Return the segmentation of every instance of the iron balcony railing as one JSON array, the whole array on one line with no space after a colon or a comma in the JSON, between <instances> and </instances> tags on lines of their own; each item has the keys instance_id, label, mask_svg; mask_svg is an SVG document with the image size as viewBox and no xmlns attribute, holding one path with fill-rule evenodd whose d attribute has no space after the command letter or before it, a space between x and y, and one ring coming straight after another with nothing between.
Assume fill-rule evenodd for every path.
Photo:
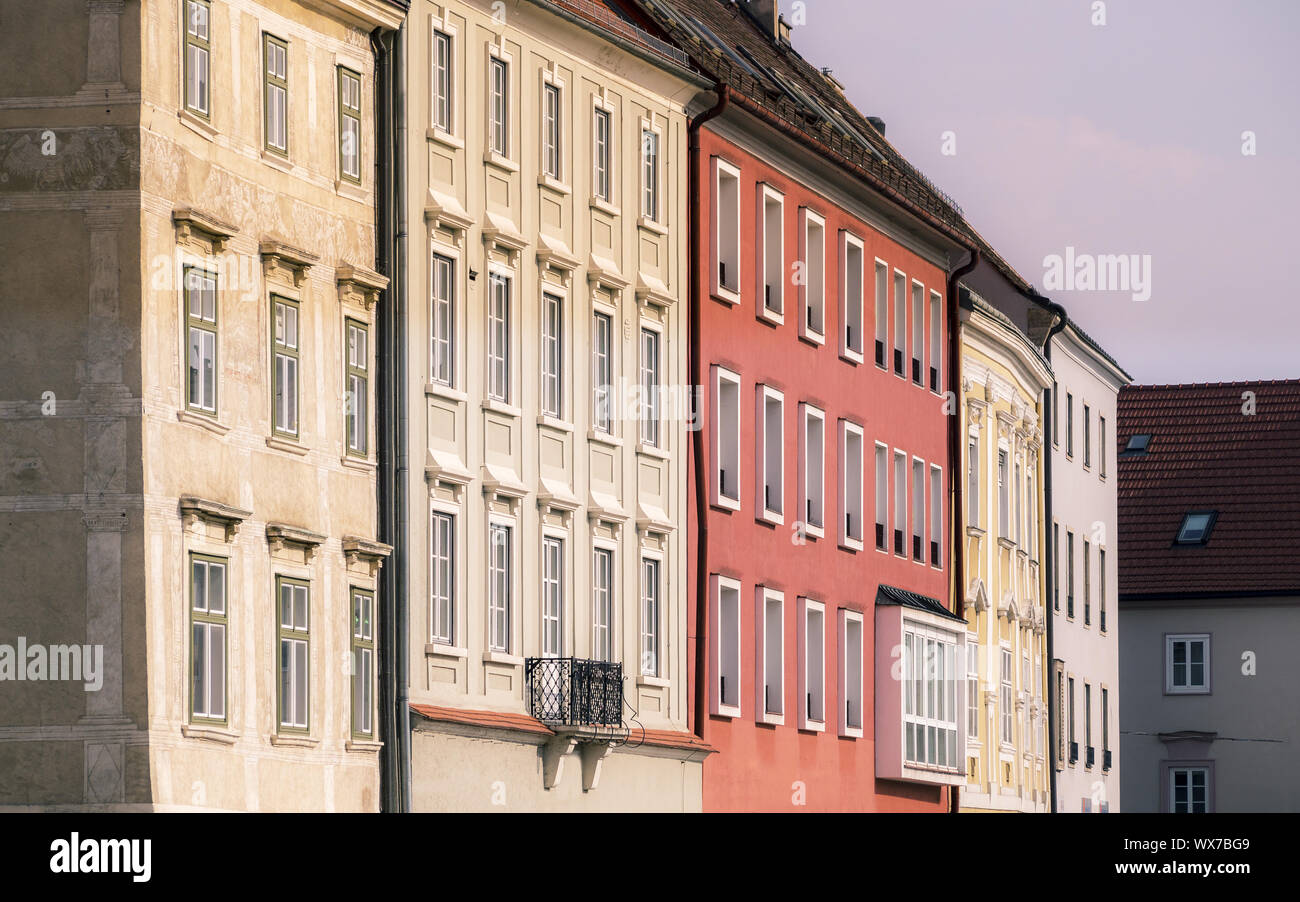
<instances>
[{"instance_id":1,"label":"iron balcony railing","mask_svg":"<svg viewBox=\"0 0 1300 902\"><path fill-rule=\"evenodd\" d=\"M525 668L531 715L544 723L571 726L620 726L622 722L623 696L623 672L621 663L575 658L543 657L526 659Z\"/></svg>"}]
</instances>

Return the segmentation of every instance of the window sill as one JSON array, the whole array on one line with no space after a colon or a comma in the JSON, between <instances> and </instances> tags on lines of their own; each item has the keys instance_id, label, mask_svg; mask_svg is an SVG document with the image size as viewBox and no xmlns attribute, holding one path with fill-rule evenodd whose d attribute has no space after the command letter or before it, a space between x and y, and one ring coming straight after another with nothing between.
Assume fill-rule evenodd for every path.
<instances>
[{"instance_id":1,"label":"window sill","mask_svg":"<svg viewBox=\"0 0 1300 902\"><path fill-rule=\"evenodd\" d=\"M537 417L536 421L538 426L543 426L568 433L574 433L574 428L573 424L551 415L546 414L542 414Z\"/></svg>"},{"instance_id":2,"label":"window sill","mask_svg":"<svg viewBox=\"0 0 1300 902\"><path fill-rule=\"evenodd\" d=\"M805 536L821 539L824 538L825 533L823 525L812 524L805 521L802 524L802 530Z\"/></svg>"},{"instance_id":3,"label":"window sill","mask_svg":"<svg viewBox=\"0 0 1300 902\"><path fill-rule=\"evenodd\" d=\"M851 537L845 537L840 539L838 544L840 548L856 552L862 551L864 546L862 541Z\"/></svg>"},{"instance_id":4,"label":"window sill","mask_svg":"<svg viewBox=\"0 0 1300 902\"><path fill-rule=\"evenodd\" d=\"M670 679L648 674L642 674L637 677L637 685L658 688L668 688L672 685Z\"/></svg>"},{"instance_id":5,"label":"window sill","mask_svg":"<svg viewBox=\"0 0 1300 902\"><path fill-rule=\"evenodd\" d=\"M507 157L490 150L484 153L483 159L484 163L507 172L515 173L519 173L519 165Z\"/></svg>"},{"instance_id":6,"label":"window sill","mask_svg":"<svg viewBox=\"0 0 1300 902\"><path fill-rule=\"evenodd\" d=\"M1007 550L1014 550L1016 546L1014 542L1010 539L1005 537L999 537L997 541L999 546Z\"/></svg>"},{"instance_id":7,"label":"window sill","mask_svg":"<svg viewBox=\"0 0 1300 902\"><path fill-rule=\"evenodd\" d=\"M851 349L846 348L841 351L839 355L841 359L855 366L863 364L864 358L862 353Z\"/></svg>"},{"instance_id":8,"label":"window sill","mask_svg":"<svg viewBox=\"0 0 1300 902\"><path fill-rule=\"evenodd\" d=\"M385 744L381 741L361 739L350 739L345 742L345 750L349 752L370 754L374 754L380 752Z\"/></svg>"},{"instance_id":9,"label":"window sill","mask_svg":"<svg viewBox=\"0 0 1300 902\"><path fill-rule=\"evenodd\" d=\"M864 737L864 729L860 727L846 727L843 731L839 733L840 738L851 739L859 739Z\"/></svg>"},{"instance_id":10,"label":"window sill","mask_svg":"<svg viewBox=\"0 0 1300 902\"><path fill-rule=\"evenodd\" d=\"M715 705L715 709L710 712L712 716L730 719L739 719L742 715L740 706L720 705Z\"/></svg>"},{"instance_id":11,"label":"window sill","mask_svg":"<svg viewBox=\"0 0 1300 902\"><path fill-rule=\"evenodd\" d=\"M320 741L318 738L313 738L308 735L288 734L281 734L277 733L270 736L270 741L273 746L304 748L314 748L319 745Z\"/></svg>"},{"instance_id":12,"label":"window sill","mask_svg":"<svg viewBox=\"0 0 1300 902\"><path fill-rule=\"evenodd\" d=\"M711 293L711 297L718 301L735 307L741 303L741 296L738 290L733 290L724 286L717 286Z\"/></svg>"},{"instance_id":13,"label":"window sill","mask_svg":"<svg viewBox=\"0 0 1300 902\"><path fill-rule=\"evenodd\" d=\"M297 456L305 456L309 453L310 449L293 440L279 437L269 437L265 440L267 447L293 454Z\"/></svg>"},{"instance_id":14,"label":"window sill","mask_svg":"<svg viewBox=\"0 0 1300 902\"><path fill-rule=\"evenodd\" d=\"M341 465L347 468L365 472L373 472L377 471L377 462L366 458L345 455L340 459Z\"/></svg>"},{"instance_id":15,"label":"window sill","mask_svg":"<svg viewBox=\"0 0 1300 902\"><path fill-rule=\"evenodd\" d=\"M765 711L758 716L757 723L774 726L780 726L784 725L785 721L783 712L767 712Z\"/></svg>"},{"instance_id":16,"label":"window sill","mask_svg":"<svg viewBox=\"0 0 1300 902\"><path fill-rule=\"evenodd\" d=\"M522 657L504 652L494 651L488 651L483 654L483 662L493 664L517 667L523 666L524 660Z\"/></svg>"},{"instance_id":17,"label":"window sill","mask_svg":"<svg viewBox=\"0 0 1300 902\"><path fill-rule=\"evenodd\" d=\"M465 648L439 643L427 643L424 650L427 657L438 657L458 659L467 659L469 651Z\"/></svg>"},{"instance_id":18,"label":"window sill","mask_svg":"<svg viewBox=\"0 0 1300 902\"><path fill-rule=\"evenodd\" d=\"M449 386L440 383L432 382L426 382L424 388L424 392L426 396L434 396L457 402L464 402L468 400L468 395Z\"/></svg>"},{"instance_id":19,"label":"window sill","mask_svg":"<svg viewBox=\"0 0 1300 902\"><path fill-rule=\"evenodd\" d=\"M181 734L188 738L215 742L226 745L234 745L240 737L239 733L231 730L227 727L218 725L186 724L181 727Z\"/></svg>"},{"instance_id":20,"label":"window sill","mask_svg":"<svg viewBox=\"0 0 1300 902\"><path fill-rule=\"evenodd\" d=\"M812 345L819 346L824 346L825 342L825 334L813 329L805 328L800 331L799 339Z\"/></svg>"},{"instance_id":21,"label":"window sill","mask_svg":"<svg viewBox=\"0 0 1300 902\"><path fill-rule=\"evenodd\" d=\"M547 174L539 174L537 181L539 186L564 195L572 195L572 189L570 185Z\"/></svg>"},{"instance_id":22,"label":"window sill","mask_svg":"<svg viewBox=\"0 0 1300 902\"><path fill-rule=\"evenodd\" d=\"M228 433L231 427L224 425L217 421L215 417L197 413L187 410L177 410L177 421L201 427L218 435L224 435Z\"/></svg>"},{"instance_id":23,"label":"window sill","mask_svg":"<svg viewBox=\"0 0 1300 902\"><path fill-rule=\"evenodd\" d=\"M662 236L666 236L669 231L668 227L647 216L642 215L638 219L637 224L639 228L643 229Z\"/></svg>"},{"instance_id":24,"label":"window sill","mask_svg":"<svg viewBox=\"0 0 1300 902\"><path fill-rule=\"evenodd\" d=\"M450 133L435 127L428 127L426 130L426 139L454 149L463 149L465 145L462 139Z\"/></svg>"},{"instance_id":25,"label":"window sill","mask_svg":"<svg viewBox=\"0 0 1300 902\"><path fill-rule=\"evenodd\" d=\"M286 173L291 174L294 167L287 156L273 151L263 149L260 154L262 161L266 163L274 168Z\"/></svg>"},{"instance_id":26,"label":"window sill","mask_svg":"<svg viewBox=\"0 0 1300 902\"><path fill-rule=\"evenodd\" d=\"M775 526L782 526L784 523L783 513L764 509L755 516L756 521L766 523Z\"/></svg>"},{"instance_id":27,"label":"window sill","mask_svg":"<svg viewBox=\"0 0 1300 902\"><path fill-rule=\"evenodd\" d=\"M982 528L977 526L966 526L966 535L969 537L982 538L986 535L986 531Z\"/></svg>"},{"instance_id":28,"label":"window sill","mask_svg":"<svg viewBox=\"0 0 1300 902\"><path fill-rule=\"evenodd\" d=\"M486 399L481 402L481 410L488 411L516 418L522 418L522 410L505 402L493 399Z\"/></svg>"},{"instance_id":29,"label":"window sill","mask_svg":"<svg viewBox=\"0 0 1300 902\"><path fill-rule=\"evenodd\" d=\"M589 207L594 210L597 210L611 216L617 217L621 215L621 210L610 202L596 196L592 196L589 200Z\"/></svg>"},{"instance_id":30,"label":"window sill","mask_svg":"<svg viewBox=\"0 0 1300 902\"><path fill-rule=\"evenodd\" d=\"M219 133L210 123L211 122L185 108L181 108L177 113L180 123L209 141L214 141Z\"/></svg>"},{"instance_id":31,"label":"window sill","mask_svg":"<svg viewBox=\"0 0 1300 902\"><path fill-rule=\"evenodd\" d=\"M784 324L784 313L768 308L765 304L761 304L757 307L756 318L775 326L780 326Z\"/></svg>"},{"instance_id":32,"label":"window sill","mask_svg":"<svg viewBox=\"0 0 1300 902\"><path fill-rule=\"evenodd\" d=\"M741 501L727 496L717 495L709 501L712 508L729 512L739 512L741 509Z\"/></svg>"},{"instance_id":33,"label":"window sill","mask_svg":"<svg viewBox=\"0 0 1300 902\"><path fill-rule=\"evenodd\" d=\"M800 724L798 728L800 732L819 733L825 732L826 726L824 721L807 720Z\"/></svg>"},{"instance_id":34,"label":"window sill","mask_svg":"<svg viewBox=\"0 0 1300 902\"><path fill-rule=\"evenodd\" d=\"M670 452L650 444L643 442L639 442L636 451L637 454L655 458L666 461L671 460L672 456Z\"/></svg>"},{"instance_id":35,"label":"window sill","mask_svg":"<svg viewBox=\"0 0 1300 902\"><path fill-rule=\"evenodd\" d=\"M361 183L347 179L335 179L335 191L339 195L358 202L363 203L369 202L370 194Z\"/></svg>"},{"instance_id":36,"label":"window sill","mask_svg":"<svg viewBox=\"0 0 1300 902\"><path fill-rule=\"evenodd\" d=\"M623 439L616 435L599 431L594 429L588 429L587 436L588 441L593 442L611 447L623 447Z\"/></svg>"}]
</instances>

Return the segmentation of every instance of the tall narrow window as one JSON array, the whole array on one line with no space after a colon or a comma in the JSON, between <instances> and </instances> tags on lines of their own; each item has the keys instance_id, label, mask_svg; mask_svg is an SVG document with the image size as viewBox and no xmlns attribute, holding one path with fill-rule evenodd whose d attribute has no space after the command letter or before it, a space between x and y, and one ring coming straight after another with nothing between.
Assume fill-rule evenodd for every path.
<instances>
[{"instance_id":1,"label":"tall narrow window","mask_svg":"<svg viewBox=\"0 0 1300 902\"><path fill-rule=\"evenodd\" d=\"M966 648L966 672L967 738L968 742L978 742L980 718L979 651L978 640L974 634L968 634Z\"/></svg>"},{"instance_id":2,"label":"tall narrow window","mask_svg":"<svg viewBox=\"0 0 1300 902\"><path fill-rule=\"evenodd\" d=\"M780 591L759 586L756 592L757 599L755 625L756 639L756 659L759 663L758 671L756 709L759 722L783 724L784 705L784 595Z\"/></svg>"},{"instance_id":3,"label":"tall narrow window","mask_svg":"<svg viewBox=\"0 0 1300 902\"><path fill-rule=\"evenodd\" d=\"M1107 688L1103 686L1101 690L1100 706L1103 759L1103 770L1109 770L1111 765L1110 758L1109 731L1109 693Z\"/></svg>"},{"instance_id":4,"label":"tall narrow window","mask_svg":"<svg viewBox=\"0 0 1300 902\"><path fill-rule=\"evenodd\" d=\"M1067 531L1067 541L1066 545L1067 559L1066 563L1067 577L1067 616L1073 618L1075 613L1074 600L1075 569L1074 564L1074 533Z\"/></svg>"},{"instance_id":5,"label":"tall narrow window","mask_svg":"<svg viewBox=\"0 0 1300 902\"><path fill-rule=\"evenodd\" d=\"M273 322L273 431L291 436L298 436L299 339L298 306L295 302L276 296L272 296Z\"/></svg>"},{"instance_id":6,"label":"tall narrow window","mask_svg":"<svg viewBox=\"0 0 1300 902\"><path fill-rule=\"evenodd\" d=\"M1074 764L1078 759L1078 747L1075 726L1075 681L1073 677L1069 677L1067 681L1067 716L1069 749L1068 758L1070 764Z\"/></svg>"},{"instance_id":7,"label":"tall narrow window","mask_svg":"<svg viewBox=\"0 0 1300 902\"><path fill-rule=\"evenodd\" d=\"M660 668L660 638L661 592L660 561L652 558L643 558L641 564L641 651L640 674L658 677Z\"/></svg>"},{"instance_id":8,"label":"tall narrow window","mask_svg":"<svg viewBox=\"0 0 1300 902\"><path fill-rule=\"evenodd\" d=\"M454 563L455 545L455 516L433 510L430 521L430 613L431 639L436 644L455 645L455 614L454 601L455 579Z\"/></svg>"},{"instance_id":9,"label":"tall narrow window","mask_svg":"<svg viewBox=\"0 0 1300 902\"><path fill-rule=\"evenodd\" d=\"M1066 453L1068 457L1073 457L1074 444L1073 439L1074 435L1073 422L1073 398L1072 393L1067 393L1067 398L1065 411L1066 419Z\"/></svg>"},{"instance_id":10,"label":"tall narrow window","mask_svg":"<svg viewBox=\"0 0 1300 902\"><path fill-rule=\"evenodd\" d=\"M508 652L510 648L512 597L512 526L492 522L489 528L488 571L488 614L489 650L499 652Z\"/></svg>"},{"instance_id":11,"label":"tall narrow window","mask_svg":"<svg viewBox=\"0 0 1300 902\"><path fill-rule=\"evenodd\" d=\"M612 202L612 172L612 146L611 115L609 111L597 108L593 113L593 195L598 199L607 203Z\"/></svg>"},{"instance_id":12,"label":"tall narrow window","mask_svg":"<svg viewBox=\"0 0 1300 902\"><path fill-rule=\"evenodd\" d=\"M945 326L942 316L942 297L937 291L930 291L930 333L929 387L932 392L938 393L941 369L942 349L942 342Z\"/></svg>"},{"instance_id":13,"label":"tall narrow window","mask_svg":"<svg viewBox=\"0 0 1300 902\"><path fill-rule=\"evenodd\" d=\"M191 655L191 719L221 722L226 720L226 685L227 657L226 634L228 619L226 596L228 561L224 558L193 554L190 559L191 625L192 634Z\"/></svg>"},{"instance_id":14,"label":"tall narrow window","mask_svg":"<svg viewBox=\"0 0 1300 902\"><path fill-rule=\"evenodd\" d=\"M287 43L268 34L264 34L264 64L265 143L268 150L284 155L288 154L287 119Z\"/></svg>"},{"instance_id":15,"label":"tall narrow window","mask_svg":"<svg viewBox=\"0 0 1300 902\"><path fill-rule=\"evenodd\" d=\"M659 134L649 129L643 129L641 138L642 160L642 215L652 221L659 221Z\"/></svg>"},{"instance_id":16,"label":"tall narrow window","mask_svg":"<svg viewBox=\"0 0 1300 902\"><path fill-rule=\"evenodd\" d=\"M999 525L999 537L1010 538L1009 507L1009 494L1010 490L1008 468L1008 452L1004 449L998 449L998 464L997 477L998 481Z\"/></svg>"},{"instance_id":17,"label":"tall narrow window","mask_svg":"<svg viewBox=\"0 0 1300 902\"><path fill-rule=\"evenodd\" d=\"M762 518L778 523L783 522L784 468L784 435L783 394L766 386L759 386L757 391L756 432L756 472L761 475L757 505Z\"/></svg>"},{"instance_id":18,"label":"tall narrow window","mask_svg":"<svg viewBox=\"0 0 1300 902\"><path fill-rule=\"evenodd\" d=\"M1084 467L1091 467L1091 410L1089 405L1084 404L1082 408L1083 415L1082 419L1083 439L1083 463Z\"/></svg>"},{"instance_id":19,"label":"tall narrow window","mask_svg":"<svg viewBox=\"0 0 1300 902\"><path fill-rule=\"evenodd\" d=\"M799 449L801 478L800 489L801 500L800 511L807 529L820 536L824 523L825 416L820 409L803 402L800 406L802 412Z\"/></svg>"},{"instance_id":20,"label":"tall narrow window","mask_svg":"<svg viewBox=\"0 0 1300 902\"><path fill-rule=\"evenodd\" d=\"M660 445L660 412L659 397L660 375L660 333L652 329L642 327L641 332L641 415L641 442L656 447Z\"/></svg>"},{"instance_id":21,"label":"tall narrow window","mask_svg":"<svg viewBox=\"0 0 1300 902\"><path fill-rule=\"evenodd\" d=\"M308 728L309 681L309 598L308 583L301 581L277 576L277 589L279 613L279 722L281 729L304 730Z\"/></svg>"},{"instance_id":22,"label":"tall narrow window","mask_svg":"<svg viewBox=\"0 0 1300 902\"><path fill-rule=\"evenodd\" d=\"M1106 567L1106 548L1099 548L1099 569L1098 573L1099 589L1099 629L1104 633L1107 628L1107 590Z\"/></svg>"},{"instance_id":23,"label":"tall narrow window","mask_svg":"<svg viewBox=\"0 0 1300 902\"><path fill-rule=\"evenodd\" d=\"M802 298L803 315L800 322L800 335L818 342L822 341L825 333L825 224L823 218L804 207L800 212L803 226L800 237L802 262L804 267L802 282L799 287Z\"/></svg>"},{"instance_id":24,"label":"tall narrow window","mask_svg":"<svg viewBox=\"0 0 1300 902\"><path fill-rule=\"evenodd\" d=\"M432 123L435 128L445 133L451 133L453 129L452 84L452 38L447 33L434 29L432 36L431 58L432 76Z\"/></svg>"},{"instance_id":25,"label":"tall narrow window","mask_svg":"<svg viewBox=\"0 0 1300 902\"><path fill-rule=\"evenodd\" d=\"M541 375L542 403L542 413L563 420L563 298L545 291L542 296L542 371Z\"/></svg>"},{"instance_id":26,"label":"tall narrow window","mask_svg":"<svg viewBox=\"0 0 1300 902\"><path fill-rule=\"evenodd\" d=\"M979 442L978 436L973 435L968 437L967 499L968 503L968 525L980 529Z\"/></svg>"},{"instance_id":27,"label":"tall narrow window","mask_svg":"<svg viewBox=\"0 0 1300 902\"><path fill-rule=\"evenodd\" d=\"M352 732L354 736L371 737L374 732L373 716L374 712L374 595L368 591L353 588L351 607L351 660Z\"/></svg>"},{"instance_id":28,"label":"tall narrow window","mask_svg":"<svg viewBox=\"0 0 1300 902\"><path fill-rule=\"evenodd\" d=\"M1091 553L1091 543L1085 539L1082 546L1083 560L1083 589L1084 621L1085 625L1091 625L1091 569L1090 565Z\"/></svg>"},{"instance_id":29,"label":"tall narrow window","mask_svg":"<svg viewBox=\"0 0 1300 902\"><path fill-rule=\"evenodd\" d=\"M923 358L926 344L924 339L925 319L925 291L923 285L917 282L912 282L912 322L911 367L912 381L918 385L923 385Z\"/></svg>"},{"instance_id":30,"label":"tall narrow window","mask_svg":"<svg viewBox=\"0 0 1300 902\"><path fill-rule=\"evenodd\" d=\"M611 407L613 396L613 321L611 315L596 311L593 315L592 334L593 402L593 425L596 431L606 434L612 433L612 414Z\"/></svg>"},{"instance_id":31,"label":"tall narrow window","mask_svg":"<svg viewBox=\"0 0 1300 902\"><path fill-rule=\"evenodd\" d=\"M210 115L209 95L210 91L210 9L208 0L186 0L185 97L185 108L206 118Z\"/></svg>"},{"instance_id":32,"label":"tall narrow window","mask_svg":"<svg viewBox=\"0 0 1300 902\"><path fill-rule=\"evenodd\" d=\"M898 555L906 555L905 536L907 526L907 487L908 483L907 464L907 458L904 452L895 450L893 482L894 480L894 553Z\"/></svg>"},{"instance_id":33,"label":"tall narrow window","mask_svg":"<svg viewBox=\"0 0 1300 902\"><path fill-rule=\"evenodd\" d=\"M760 312L780 321L784 311L784 295L785 275L783 241L784 231L783 196L765 183L758 186L759 231L757 276L762 300Z\"/></svg>"},{"instance_id":34,"label":"tall narrow window","mask_svg":"<svg viewBox=\"0 0 1300 902\"><path fill-rule=\"evenodd\" d=\"M798 621L799 729L808 730L823 730L825 721L825 605L804 597L801 601Z\"/></svg>"},{"instance_id":35,"label":"tall narrow window","mask_svg":"<svg viewBox=\"0 0 1300 902\"><path fill-rule=\"evenodd\" d=\"M557 657L562 655L562 627L564 600L564 543L562 538L546 535L543 539L542 558L542 656Z\"/></svg>"},{"instance_id":36,"label":"tall narrow window","mask_svg":"<svg viewBox=\"0 0 1300 902\"><path fill-rule=\"evenodd\" d=\"M865 271L864 248L861 240L846 231L840 230L840 254L841 262L840 291L841 355L856 363L862 362L864 353L864 285Z\"/></svg>"},{"instance_id":37,"label":"tall narrow window","mask_svg":"<svg viewBox=\"0 0 1300 902\"><path fill-rule=\"evenodd\" d=\"M368 452L368 367L369 359L367 325L348 318L346 322L347 342L346 376L347 380L347 412L346 417L347 453L365 457Z\"/></svg>"},{"instance_id":38,"label":"tall narrow window","mask_svg":"<svg viewBox=\"0 0 1300 902\"><path fill-rule=\"evenodd\" d=\"M1107 474L1107 437L1106 420L1104 416L1099 416L1099 475L1104 478Z\"/></svg>"},{"instance_id":39,"label":"tall narrow window","mask_svg":"<svg viewBox=\"0 0 1300 902\"><path fill-rule=\"evenodd\" d=\"M185 300L187 323L188 370L186 389L186 403L189 408L212 414L216 414L218 361L217 350L217 275L186 266L184 272Z\"/></svg>"},{"instance_id":40,"label":"tall narrow window","mask_svg":"<svg viewBox=\"0 0 1300 902\"><path fill-rule=\"evenodd\" d=\"M1014 713L1012 685L1013 673L1012 653L1010 649L1001 648L1001 674L1000 697L1001 742L1005 745L1014 744Z\"/></svg>"},{"instance_id":41,"label":"tall narrow window","mask_svg":"<svg viewBox=\"0 0 1300 902\"><path fill-rule=\"evenodd\" d=\"M864 670L863 637L864 631L862 614L842 608L839 612L839 681L838 692L841 710L839 729L840 735L860 737L863 729L863 678Z\"/></svg>"},{"instance_id":42,"label":"tall narrow window","mask_svg":"<svg viewBox=\"0 0 1300 902\"><path fill-rule=\"evenodd\" d=\"M908 623L904 633L902 668L904 685L905 761L933 766L955 771L959 768L957 744L959 709L957 698L957 670L956 655L959 649L955 636Z\"/></svg>"},{"instance_id":43,"label":"tall narrow window","mask_svg":"<svg viewBox=\"0 0 1300 902\"><path fill-rule=\"evenodd\" d=\"M1059 431L1060 413L1060 393L1058 384L1054 379L1051 394L1051 404L1052 422L1051 426L1052 440L1053 445L1059 445L1060 429Z\"/></svg>"},{"instance_id":44,"label":"tall narrow window","mask_svg":"<svg viewBox=\"0 0 1300 902\"><path fill-rule=\"evenodd\" d=\"M594 550L593 563L593 655L597 660L611 661L613 657L614 580L614 551L608 548L598 547Z\"/></svg>"},{"instance_id":45,"label":"tall narrow window","mask_svg":"<svg viewBox=\"0 0 1300 902\"><path fill-rule=\"evenodd\" d=\"M895 270L894 285L894 294L895 298L894 313L895 330L894 339L894 370L896 375L905 378L905 360L907 356L907 280L905 274Z\"/></svg>"},{"instance_id":46,"label":"tall narrow window","mask_svg":"<svg viewBox=\"0 0 1300 902\"><path fill-rule=\"evenodd\" d=\"M1084 682L1084 728L1085 766L1090 768L1093 764L1093 752L1091 726L1091 684Z\"/></svg>"},{"instance_id":47,"label":"tall narrow window","mask_svg":"<svg viewBox=\"0 0 1300 902\"><path fill-rule=\"evenodd\" d=\"M1053 557L1052 572L1052 578L1053 606L1056 611L1060 611L1060 531L1059 524L1054 523L1052 533L1052 553Z\"/></svg>"},{"instance_id":48,"label":"tall narrow window","mask_svg":"<svg viewBox=\"0 0 1300 902\"><path fill-rule=\"evenodd\" d=\"M361 181L361 79L359 75L340 66L338 74L339 109L340 173L343 178L355 182Z\"/></svg>"},{"instance_id":49,"label":"tall narrow window","mask_svg":"<svg viewBox=\"0 0 1300 902\"><path fill-rule=\"evenodd\" d=\"M912 462L912 556L914 561L920 562L924 560L924 552L923 547L925 519L925 463L919 459L914 458Z\"/></svg>"},{"instance_id":50,"label":"tall narrow window","mask_svg":"<svg viewBox=\"0 0 1300 902\"><path fill-rule=\"evenodd\" d=\"M713 409L714 483L714 504L733 509L740 509L740 377L725 368L713 365Z\"/></svg>"},{"instance_id":51,"label":"tall narrow window","mask_svg":"<svg viewBox=\"0 0 1300 902\"><path fill-rule=\"evenodd\" d=\"M1021 465L1018 461L1013 466L1014 478L1012 485L1014 493L1013 523L1014 533L1012 537L1017 545L1023 546L1023 537L1021 531L1023 524Z\"/></svg>"},{"instance_id":52,"label":"tall narrow window","mask_svg":"<svg viewBox=\"0 0 1300 902\"><path fill-rule=\"evenodd\" d=\"M1037 530L1038 518L1038 500L1035 487L1035 474L1031 464L1026 474L1027 485L1026 490L1026 524L1027 542L1031 561L1038 561L1038 544L1039 538Z\"/></svg>"},{"instance_id":53,"label":"tall narrow window","mask_svg":"<svg viewBox=\"0 0 1300 902\"><path fill-rule=\"evenodd\" d=\"M493 272L489 279L488 322L488 394L490 399L508 403L510 399L510 347L511 278Z\"/></svg>"},{"instance_id":54,"label":"tall narrow window","mask_svg":"<svg viewBox=\"0 0 1300 902\"><path fill-rule=\"evenodd\" d=\"M509 104L509 89L508 85L509 65L506 60L494 56L490 59L489 68L490 77L489 92L489 147L490 151L503 157L509 157L509 131L508 126Z\"/></svg>"},{"instance_id":55,"label":"tall narrow window","mask_svg":"<svg viewBox=\"0 0 1300 902\"><path fill-rule=\"evenodd\" d=\"M729 717L739 717L741 713L740 700L740 581L714 574L712 578L712 640L710 644L710 661L712 674L711 713Z\"/></svg>"},{"instance_id":56,"label":"tall narrow window","mask_svg":"<svg viewBox=\"0 0 1300 902\"><path fill-rule=\"evenodd\" d=\"M562 180L561 161L561 130L562 118L561 89L555 84L544 84L543 89L542 158L543 174L557 181Z\"/></svg>"},{"instance_id":57,"label":"tall narrow window","mask_svg":"<svg viewBox=\"0 0 1300 902\"><path fill-rule=\"evenodd\" d=\"M932 466L930 473L930 563L937 567L942 566L943 507L944 495L942 483L942 470L937 466Z\"/></svg>"},{"instance_id":58,"label":"tall narrow window","mask_svg":"<svg viewBox=\"0 0 1300 902\"><path fill-rule=\"evenodd\" d=\"M877 443L875 450L875 543L877 550L885 551L888 549L888 451L886 446Z\"/></svg>"},{"instance_id":59,"label":"tall narrow window","mask_svg":"<svg viewBox=\"0 0 1300 902\"><path fill-rule=\"evenodd\" d=\"M886 351L888 336L888 267L884 262L877 260L875 266L875 362L877 366L883 368L887 367L886 358Z\"/></svg>"},{"instance_id":60,"label":"tall narrow window","mask_svg":"<svg viewBox=\"0 0 1300 902\"><path fill-rule=\"evenodd\" d=\"M714 216L716 275L714 283L714 293L729 301L735 302L739 300L740 286L740 248L741 244L740 211L740 170L716 156L714 162L716 189Z\"/></svg>"},{"instance_id":61,"label":"tall narrow window","mask_svg":"<svg viewBox=\"0 0 1300 902\"><path fill-rule=\"evenodd\" d=\"M455 305L454 292L454 263L452 259L435 253L432 257L430 322L431 326L431 381L450 387L453 386Z\"/></svg>"},{"instance_id":62,"label":"tall narrow window","mask_svg":"<svg viewBox=\"0 0 1300 902\"><path fill-rule=\"evenodd\" d=\"M841 522L839 545L854 550L860 550L863 546L864 524L863 483L864 441L862 428L858 425L841 419L839 423L840 439L840 450L839 475Z\"/></svg>"}]
</instances>

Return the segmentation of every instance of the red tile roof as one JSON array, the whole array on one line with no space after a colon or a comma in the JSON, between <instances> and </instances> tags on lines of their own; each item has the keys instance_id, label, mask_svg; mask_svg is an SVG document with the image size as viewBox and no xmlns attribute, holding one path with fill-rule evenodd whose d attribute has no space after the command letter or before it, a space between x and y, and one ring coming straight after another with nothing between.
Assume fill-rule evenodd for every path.
<instances>
[{"instance_id":1,"label":"red tile roof","mask_svg":"<svg viewBox=\"0 0 1300 902\"><path fill-rule=\"evenodd\" d=\"M717 750L693 733L687 732L656 730L646 730L633 726L626 743L629 750L641 745L701 751L707 753L712 753Z\"/></svg>"},{"instance_id":2,"label":"red tile roof","mask_svg":"<svg viewBox=\"0 0 1300 902\"><path fill-rule=\"evenodd\" d=\"M1120 391L1116 440L1121 452L1132 434L1151 434L1148 453L1118 458L1119 585L1121 598L1166 594L1274 593L1300 594L1300 380L1161 386L1128 386ZM1206 545L1174 545L1175 537L1187 512L1214 509L1218 515ZM1249 397L1253 393L1254 415L1247 414Z\"/></svg>"},{"instance_id":3,"label":"red tile roof","mask_svg":"<svg viewBox=\"0 0 1300 902\"><path fill-rule=\"evenodd\" d=\"M412 703L410 707L412 711L431 720L456 723L482 727L513 730L549 735L553 735L553 731L539 720L525 714L439 706Z\"/></svg>"}]
</instances>

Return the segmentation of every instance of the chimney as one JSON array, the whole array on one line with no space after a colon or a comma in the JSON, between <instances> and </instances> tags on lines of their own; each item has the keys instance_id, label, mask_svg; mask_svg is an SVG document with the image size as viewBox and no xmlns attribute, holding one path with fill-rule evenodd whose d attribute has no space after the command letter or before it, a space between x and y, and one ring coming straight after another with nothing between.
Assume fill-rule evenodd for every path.
<instances>
[{"instance_id":1,"label":"chimney","mask_svg":"<svg viewBox=\"0 0 1300 902\"><path fill-rule=\"evenodd\" d=\"M742 0L742 4L748 14L758 22L775 41L780 39L780 21L778 0Z\"/></svg>"},{"instance_id":2,"label":"chimney","mask_svg":"<svg viewBox=\"0 0 1300 902\"><path fill-rule=\"evenodd\" d=\"M885 136L886 128L885 122L882 118L875 116L867 116L866 119L879 134L883 137Z\"/></svg>"}]
</instances>

